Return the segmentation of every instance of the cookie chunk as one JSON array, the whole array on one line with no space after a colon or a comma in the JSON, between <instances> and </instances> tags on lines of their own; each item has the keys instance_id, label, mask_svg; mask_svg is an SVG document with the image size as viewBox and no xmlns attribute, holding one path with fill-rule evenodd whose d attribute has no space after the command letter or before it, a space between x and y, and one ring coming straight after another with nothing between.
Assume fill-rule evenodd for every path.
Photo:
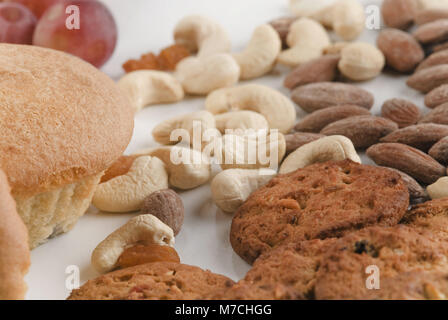
<instances>
[{"instance_id":1,"label":"cookie chunk","mask_svg":"<svg viewBox=\"0 0 448 320\"><path fill-rule=\"evenodd\" d=\"M171 262L156 262L123 269L104 275L89 281L79 289L73 291L68 299L71 300L183 300L190 300L208 299L218 291L230 288L235 283L227 277L203 270L197 267Z\"/></svg>"},{"instance_id":2,"label":"cookie chunk","mask_svg":"<svg viewBox=\"0 0 448 320\"><path fill-rule=\"evenodd\" d=\"M273 179L265 186L254 192L235 214L232 223L230 238L233 249L247 262L252 263L263 253L279 245L291 242L342 236L348 232L372 225L391 226L397 224L406 212L409 204L409 192L398 174L387 169L354 163L349 160L337 162L330 162L315 164L285 175L280 175Z\"/></svg>"},{"instance_id":3,"label":"cookie chunk","mask_svg":"<svg viewBox=\"0 0 448 320\"><path fill-rule=\"evenodd\" d=\"M316 274L315 299L391 299L424 298L425 279L439 279L444 281L441 288L446 292L448 268L446 256L447 250L438 242L421 234L414 229L406 226L397 226L389 228L370 227L348 235L338 240L331 249L322 257L320 267ZM373 275L371 270L366 269L373 266L376 268L379 289L367 289L367 281L374 279L368 277ZM423 272L413 279L412 276L417 272Z\"/></svg>"},{"instance_id":4,"label":"cookie chunk","mask_svg":"<svg viewBox=\"0 0 448 320\"><path fill-rule=\"evenodd\" d=\"M289 299L298 300L309 299L313 297L316 270L318 269L321 257L336 241L335 237L323 240L318 239L296 243L292 243L280 246L264 254L257 259L252 268L246 275L244 279L240 281L228 290L221 292L217 299L243 300L272 300L279 299L284 300Z\"/></svg>"}]
</instances>

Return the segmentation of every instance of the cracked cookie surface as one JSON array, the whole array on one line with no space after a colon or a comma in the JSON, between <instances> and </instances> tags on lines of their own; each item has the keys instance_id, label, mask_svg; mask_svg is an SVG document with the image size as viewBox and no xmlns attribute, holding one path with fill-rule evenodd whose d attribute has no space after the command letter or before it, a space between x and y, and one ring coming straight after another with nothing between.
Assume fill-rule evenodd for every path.
<instances>
[{"instance_id":1,"label":"cracked cookie surface","mask_svg":"<svg viewBox=\"0 0 448 320\"><path fill-rule=\"evenodd\" d=\"M288 174L275 177L265 186L255 191L238 210L233 218L230 236L230 241L235 252L251 264L263 253L285 243L342 236L347 233L372 225L389 226L397 224L407 210L409 203L409 193L399 175L387 169L366 165L361 165L348 160L337 162L330 162L315 164Z\"/></svg>"}]
</instances>

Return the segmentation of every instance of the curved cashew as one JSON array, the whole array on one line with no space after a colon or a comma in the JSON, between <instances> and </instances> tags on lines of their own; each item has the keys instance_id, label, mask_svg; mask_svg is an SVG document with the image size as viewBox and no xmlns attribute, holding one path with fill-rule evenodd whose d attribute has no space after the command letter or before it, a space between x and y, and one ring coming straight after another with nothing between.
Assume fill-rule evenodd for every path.
<instances>
[{"instance_id":1,"label":"curved cashew","mask_svg":"<svg viewBox=\"0 0 448 320\"><path fill-rule=\"evenodd\" d=\"M131 219L124 225L112 233L95 248L91 257L91 263L96 270L101 273L105 273L114 269L120 256L125 249L137 244L152 244L174 246L174 239L173 230L166 225L157 218L150 214L136 216Z\"/></svg>"},{"instance_id":2,"label":"curved cashew","mask_svg":"<svg viewBox=\"0 0 448 320\"><path fill-rule=\"evenodd\" d=\"M216 127L215 123L215 119L214 115L207 111L199 111L195 112L178 116L174 118L164 121L156 126L153 130L152 133L154 140L161 144L168 145L176 144L180 141L176 140L176 141L171 140L171 135L174 130L179 129L183 129L188 132L189 136L193 138L193 130L200 130L201 134L207 130Z\"/></svg>"},{"instance_id":3,"label":"curved cashew","mask_svg":"<svg viewBox=\"0 0 448 320\"><path fill-rule=\"evenodd\" d=\"M326 31L323 26L314 20L307 18L300 18L291 25L289 33L287 37L287 42L290 48L280 53L278 57L278 62L290 66L297 66L312 60L321 56L325 47L330 46L330 39Z\"/></svg>"},{"instance_id":4,"label":"curved cashew","mask_svg":"<svg viewBox=\"0 0 448 320\"><path fill-rule=\"evenodd\" d=\"M277 169L286 153L286 143L284 135L280 133L275 135L264 132L254 132L252 135L248 134L241 135L235 134L227 134L222 137L222 157L221 166L224 170L233 168L248 169L256 169L268 167Z\"/></svg>"},{"instance_id":5,"label":"curved cashew","mask_svg":"<svg viewBox=\"0 0 448 320\"><path fill-rule=\"evenodd\" d=\"M339 0L336 4L332 6L333 18L333 29L336 34L346 41L350 41L356 39L363 31L365 27L365 15L364 8L361 3L357 0Z\"/></svg>"},{"instance_id":6,"label":"curved cashew","mask_svg":"<svg viewBox=\"0 0 448 320\"><path fill-rule=\"evenodd\" d=\"M216 175L211 184L212 197L215 203L222 211L232 213L236 211L247 199L251 193L266 184L277 174L275 170L267 169L254 170L240 169L228 169L230 170L225 170Z\"/></svg>"},{"instance_id":7,"label":"curved cashew","mask_svg":"<svg viewBox=\"0 0 448 320\"><path fill-rule=\"evenodd\" d=\"M435 183L428 186L427 187L427 191L431 199L436 199L448 197L448 177L443 177L439 179L438 179Z\"/></svg>"},{"instance_id":8,"label":"curved cashew","mask_svg":"<svg viewBox=\"0 0 448 320\"><path fill-rule=\"evenodd\" d=\"M189 57L184 59L177 65L175 75L182 85L186 93L196 95L205 95L217 89L232 86L238 82L240 74L240 68L234 58L229 54L216 54L202 57Z\"/></svg>"},{"instance_id":9,"label":"curved cashew","mask_svg":"<svg viewBox=\"0 0 448 320\"><path fill-rule=\"evenodd\" d=\"M145 198L153 192L168 188L168 176L163 163L160 159L146 156L136 158L130 169L125 175L121 175L98 185L92 200L93 205L100 210L110 212L129 212L139 210Z\"/></svg>"},{"instance_id":10,"label":"curved cashew","mask_svg":"<svg viewBox=\"0 0 448 320\"><path fill-rule=\"evenodd\" d=\"M292 102L280 92L269 87L256 84L249 84L236 87L220 89L213 92L207 97L205 103L206 109L214 114L218 114L230 111L243 110L251 110L262 114L268 122L271 129L277 129L282 133L288 133L294 125L296 118L296 109Z\"/></svg>"},{"instance_id":11,"label":"curved cashew","mask_svg":"<svg viewBox=\"0 0 448 320\"><path fill-rule=\"evenodd\" d=\"M192 52L198 52L198 56L201 57L218 53L223 53L230 52L231 46L230 38L225 30L216 22L206 17L198 15L191 15L183 18L176 26L174 32L174 38L176 43L185 46Z\"/></svg>"},{"instance_id":12,"label":"curved cashew","mask_svg":"<svg viewBox=\"0 0 448 320\"><path fill-rule=\"evenodd\" d=\"M120 79L117 84L129 97L133 106L135 107L136 112L140 110L144 107L152 104L171 103L179 101L184 98L184 92L182 86L178 80L168 73L159 71L145 70L139 70L127 74Z\"/></svg>"},{"instance_id":13,"label":"curved cashew","mask_svg":"<svg viewBox=\"0 0 448 320\"><path fill-rule=\"evenodd\" d=\"M279 53L280 53L282 44L279 36L273 27L267 24L265 24L256 28L248 45L241 53L234 54L233 56L241 68L241 73L240 78L245 80L259 77L271 71L274 66Z\"/></svg>"},{"instance_id":14,"label":"curved cashew","mask_svg":"<svg viewBox=\"0 0 448 320\"><path fill-rule=\"evenodd\" d=\"M244 110L242 111L238 111L228 112L220 114L215 115L216 127L220 132L224 134L226 130L239 130L237 129L246 130L250 129L257 130L269 130L269 125L265 117L259 113L251 111Z\"/></svg>"},{"instance_id":15,"label":"curved cashew","mask_svg":"<svg viewBox=\"0 0 448 320\"><path fill-rule=\"evenodd\" d=\"M332 160L337 161L348 159L361 164L361 160L356 151L351 140L343 136L329 136L314 141L302 146L288 156L281 165L279 173L284 174L292 172L317 162L324 162Z\"/></svg>"},{"instance_id":16,"label":"curved cashew","mask_svg":"<svg viewBox=\"0 0 448 320\"><path fill-rule=\"evenodd\" d=\"M169 184L180 189L187 190L195 188L208 182L211 174L211 166L210 161L202 152L192 149L180 146L163 146L165 147L152 148L140 151L135 155L147 155L159 158L160 160L164 162L169 178Z\"/></svg>"}]
</instances>

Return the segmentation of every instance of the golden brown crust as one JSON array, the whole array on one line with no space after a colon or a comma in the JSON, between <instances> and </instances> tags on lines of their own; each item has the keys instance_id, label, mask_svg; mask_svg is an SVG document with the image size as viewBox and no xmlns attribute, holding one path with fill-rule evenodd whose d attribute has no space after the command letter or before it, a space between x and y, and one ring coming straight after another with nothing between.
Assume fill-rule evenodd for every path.
<instances>
[{"instance_id":1,"label":"golden brown crust","mask_svg":"<svg viewBox=\"0 0 448 320\"><path fill-rule=\"evenodd\" d=\"M16 211L15 203L10 193L10 189L5 174L0 169L0 263L0 300L7 299L23 299L26 293L27 287L23 279L28 270L30 263L30 258L28 244L28 233L26 228Z\"/></svg>"},{"instance_id":2,"label":"golden brown crust","mask_svg":"<svg viewBox=\"0 0 448 320\"><path fill-rule=\"evenodd\" d=\"M89 64L75 57L53 50L32 46L0 44L0 99L2 103L0 107L0 128L2 135L0 142L0 165L7 174L14 195L32 195L59 187L98 173L108 168L123 152L131 138L133 125L133 111L126 97L121 93L112 80Z\"/></svg>"},{"instance_id":3,"label":"golden brown crust","mask_svg":"<svg viewBox=\"0 0 448 320\"><path fill-rule=\"evenodd\" d=\"M89 281L79 289L73 291L68 298L70 300L192 300L209 299L215 295L216 291L223 290L230 287L234 284L232 280L224 276L207 271L194 266L171 262L155 262L128 268L109 273Z\"/></svg>"}]
</instances>

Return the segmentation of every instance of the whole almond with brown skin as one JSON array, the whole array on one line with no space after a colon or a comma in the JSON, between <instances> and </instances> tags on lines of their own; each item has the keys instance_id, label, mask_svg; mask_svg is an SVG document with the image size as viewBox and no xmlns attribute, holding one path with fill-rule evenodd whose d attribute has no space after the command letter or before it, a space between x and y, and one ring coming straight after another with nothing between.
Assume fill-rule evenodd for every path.
<instances>
[{"instance_id":1,"label":"whole almond with brown skin","mask_svg":"<svg viewBox=\"0 0 448 320\"><path fill-rule=\"evenodd\" d=\"M425 10L420 10L416 12L414 19L414 21L417 25L421 25L438 20L443 19L447 19L448 17L448 10L446 9L423 9Z\"/></svg>"},{"instance_id":2,"label":"whole almond with brown skin","mask_svg":"<svg viewBox=\"0 0 448 320\"><path fill-rule=\"evenodd\" d=\"M289 73L286 77L284 81L284 86L291 90L299 86L319 82L327 82L332 81L336 78L337 74L337 68L340 57L339 55L326 55L306 63L299 66Z\"/></svg>"},{"instance_id":3,"label":"whole almond with brown skin","mask_svg":"<svg viewBox=\"0 0 448 320\"><path fill-rule=\"evenodd\" d=\"M448 102L448 84L445 84L434 89L428 93L425 97L425 105L429 108L436 108L436 107Z\"/></svg>"},{"instance_id":4,"label":"whole almond with brown skin","mask_svg":"<svg viewBox=\"0 0 448 320\"><path fill-rule=\"evenodd\" d=\"M346 104L356 105L368 109L372 107L374 102L374 98L372 94L365 90L353 85L349 84L334 82L323 82L319 83L315 83L302 86L295 89L292 92L291 98L295 102L304 110L311 113L312 112L330 107L340 105L348 105Z\"/></svg>"},{"instance_id":5,"label":"whole almond with brown skin","mask_svg":"<svg viewBox=\"0 0 448 320\"><path fill-rule=\"evenodd\" d=\"M448 19L442 19L424 24L418 27L413 33L414 37L421 43L426 44L439 43L448 40Z\"/></svg>"},{"instance_id":6,"label":"whole almond with brown skin","mask_svg":"<svg viewBox=\"0 0 448 320\"><path fill-rule=\"evenodd\" d=\"M409 34L403 31L396 29L388 29L381 31L377 39L377 46L383 53L386 59L387 65L393 69L400 72L409 72L415 69L415 67L425 58L425 54L420 44Z\"/></svg>"},{"instance_id":7,"label":"whole almond with brown skin","mask_svg":"<svg viewBox=\"0 0 448 320\"><path fill-rule=\"evenodd\" d=\"M413 103L407 100L403 99L390 99L385 101L382 107L381 112L382 117L389 119L393 121L398 124L399 128L403 128L411 125L416 124L421 117L421 113L419 108Z\"/></svg>"},{"instance_id":8,"label":"whole almond with brown skin","mask_svg":"<svg viewBox=\"0 0 448 320\"><path fill-rule=\"evenodd\" d=\"M407 79L407 84L408 86L424 93L427 93L436 88L444 84L448 84L448 64L444 64L427 68L417 72Z\"/></svg>"},{"instance_id":9,"label":"whole almond with brown skin","mask_svg":"<svg viewBox=\"0 0 448 320\"><path fill-rule=\"evenodd\" d=\"M417 10L417 2L414 0L384 0L381 9L382 14L384 22L388 27L403 29L405 29L411 26L413 22L415 14Z\"/></svg>"},{"instance_id":10,"label":"whole almond with brown skin","mask_svg":"<svg viewBox=\"0 0 448 320\"><path fill-rule=\"evenodd\" d=\"M435 144L429 151L429 155L435 159L436 160L443 164L448 164L448 137L445 137Z\"/></svg>"},{"instance_id":11,"label":"whole almond with brown skin","mask_svg":"<svg viewBox=\"0 0 448 320\"><path fill-rule=\"evenodd\" d=\"M314 112L306 116L299 122L298 122L294 128L295 131L304 132L312 132L319 133L323 128L332 123L343 119L355 116L366 115L371 115L370 111L364 108L358 106L352 105L343 105L331 107Z\"/></svg>"},{"instance_id":12,"label":"whole almond with brown skin","mask_svg":"<svg viewBox=\"0 0 448 320\"><path fill-rule=\"evenodd\" d=\"M444 50L442 51L436 52L432 54L427 58L420 63L416 70L417 72L421 70L425 69L429 67L445 64L448 64L448 50Z\"/></svg>"},{"instance_id":13,"label":"whole almond with brown skin","mask_svg":"<svg viewBox=\"0 0 448 320\"><path fill-rule=\"evenodd\" d=\"M411 126L397 130L382 138L381 137L381 142L390 143L400 143L408 145L423 151L427 151L437 142L444 137L448 135L448 126L446 125L427 123L423 123L425 124L420 124Z\"/></svg>"},{"instance_id":14,"label":"whole almond with brown skin","mask_svg":"<svg viewBox=\"0 0 448 320\"><path fill-rule=\"evenodd\" d=\"M448 125L448 102L437 107L424 116L419 122L420 123L424 123L428 124L430 123L444 125Z\"/></svg>"},{"instance_id":15,"label":"whole almond with brown skin","mask_svg":"<svg viewBox=\"0 0 448 320\"><path fill-rule=\"evenodd\" d=\"M394 122L388 119L383 118L369 115L371 116L360 116L352 117L337 121L326 126L320 133L330 136L328 135L343 135L350 139L355 147L361 149L366 148L374 144L379 142L381 138L398 129L398 125Z\"/></svg>"},{"instance_id":16,"label":"whole almond with brown skin","mask_svg":"<svg viewBox=\"0 0 448 320\"><path fill-rule=\"evenodd\" d=\"M301 132L296 132L294 133L285 135L286 147L286 154L288 154L294 151L300 147L308 143L312 142L321 138L325 137L325 135L315 133Z\"/></svg>"},{"instance_id":17,"label":"whole almond with brown skin","mask_svg":"<svg viewBox=\"0 0 448 320\"><path fill-rule=\"evenodd\" d=\"M290 29L290 26L299 18L295 17L280 17L269 22L269 23L277 32L278 33L282 43L283 48L287 48L288 47L286 39Z\"/></svg>"},{"instance_id":18,"label":"whole almond with brown skin","mask_svg":"<svg viewBox=\"0 0 448 320\"><path fill-rule=\"evenodd\" d=\"M399 174L406 185L408 189L410 196L411 203L412 202L414 202L423 200L427 200L429 197L425 189L413 178L407 174L399 170L392 168L386 168L393 171Z\"/></svg>"},{"instance_id":19,"label":"whole almond with brown skin","mask_svg":"<svg viewBox=\"0 0 448 320\"><path fill-rule=\"evenodd\" d=\"M426 184L431 184L435 182L446 174L446 168L438 162L428 155L419 150L404 144L396 143L380 143L372 146L367 150L367 156L371 158L377 165L389 167L397 169L409 175L419 181Z\"/></svg>"},{"instance_id":20,"label":"whole almond with brown skin","mask_svg":"<svg viewBox=\"0 0 448 320\"><path fill-rule=\"evenodd\" d=\"M436 44L428 48L427 46L426 50L430 53L433 53L443 51L448 49L448 42L443 42L439 44Z\"/></svg>"}]
</instances>

